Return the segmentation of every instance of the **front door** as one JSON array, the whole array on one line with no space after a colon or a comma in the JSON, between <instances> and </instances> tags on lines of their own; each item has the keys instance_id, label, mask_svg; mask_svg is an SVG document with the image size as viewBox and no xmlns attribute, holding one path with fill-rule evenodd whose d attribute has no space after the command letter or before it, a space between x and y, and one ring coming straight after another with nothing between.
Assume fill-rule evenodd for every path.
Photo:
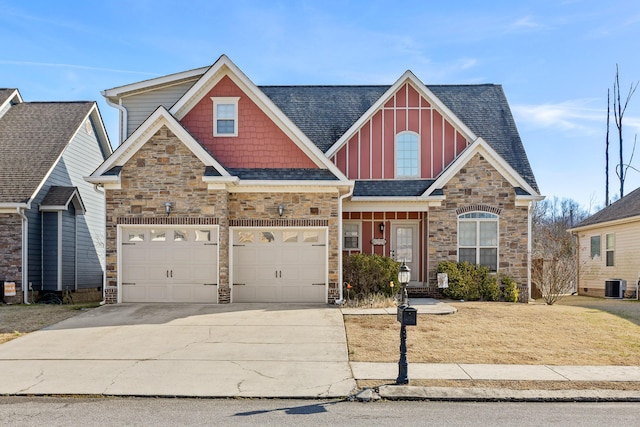
<instances>
[{"instance_id":1,"label":"front door","mask_svg":"<svg viewBox=\"0 0 640 427\"><path fill-rule=\"evenodd\" d=\"M419 269L418 232L418 224L414 223L391 223L391 247L394 259L399 262L405 262L411 271L411 282L418 282L419 273Z\"/></svg>"}]
</instances>

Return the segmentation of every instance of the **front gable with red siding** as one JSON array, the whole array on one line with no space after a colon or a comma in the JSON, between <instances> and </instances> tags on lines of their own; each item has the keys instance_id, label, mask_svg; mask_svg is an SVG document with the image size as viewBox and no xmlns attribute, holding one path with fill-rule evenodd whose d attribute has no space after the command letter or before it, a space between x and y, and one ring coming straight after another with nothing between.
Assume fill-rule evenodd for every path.
<instances>
[{"instance_id":1,"label":"front gable with red siding","mask_svg":"<svg viewBox=\"0 0 640 427\"><path fill-rule=\"evenodd\" d=\"M407 78L393 88L393 92L375 106L372 112L344 137L341 146L338 142L336 149L329 153L332 160L349 179L361 180L374 179L395 179L395 138L399 133L407 131L417 134L419 138L419 179L434 179L453 162L458 155L475 139L475 135L463 125L426 90L422 89L411 78Z\"/></svg>"},{"instance_id":2,"label":"front gable with red siding","mask_svg":"<svg viewBox=\"0 0 640 427\"><path fill-rule=\"evenodd\" d=\"M199 141L227 168L319 168L316 164L268 117L244 91L227 76L224 76L179 122ZM238 108L238 136L219 137L213 135L213 103L212 99L217 97L239 97Z\"/></svg>"}]
</instances>

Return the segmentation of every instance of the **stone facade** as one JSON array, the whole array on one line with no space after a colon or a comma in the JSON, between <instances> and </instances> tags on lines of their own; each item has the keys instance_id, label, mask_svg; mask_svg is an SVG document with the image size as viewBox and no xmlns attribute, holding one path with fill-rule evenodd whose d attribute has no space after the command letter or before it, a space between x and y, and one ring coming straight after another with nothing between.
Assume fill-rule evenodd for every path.
<instances>
[{"instance_id":1,"label":"stone facade","mask_svg":"<svg viewBox=\"0 0 640 427\"><path fill-rule=\"evenodd\" d=\"M21 300L22 278L22 224L20 216L16 214L0 214L0 251L2 262L0 262L0 286L4 286L4 281L16 282L16 297L5 297L6 301L18 302L18 296Z\"/></svg>"},{"instance_id":2,"label":"stone facade","mask_svg":"<svg viewBox=\"0 0 640 427\"><path fill-rule=\"evenodd\" d=\"M498 272L510 275L520 287L526 289L528 278L528 256L527 252L528 238L528 207L515 205L515 189L482 155L476 154L443 189L446 198L441 207L429 210L428 245L428 283L436 283L436 267L440 261L457 261L457 226L459 213L480 210L498 213L499 221Z\"/></svg>"},{"instance_id":3,"label":"stone facade","mask_svg":"<svg viewBox=\"0 0 640 427\"><path fill-rule=\"evenodd\" d=\"M201 224L218 225L219 270L218 291L218 303L230 303L229 269L230 247L230 226L281 226L302 227L306 226L329 227L329 258L328 262L329 300L334 301L338 296L338 221L339 199L337 191L317 192L244 192L230 193L225 190L209 190L201 179L206 167L168 128L163 127L126 162L121 171L121 190L106 190L107 218L107 246L106 250L107 270L105 298L108 303L117 303L117 226L133 224ZM167 216L164 205L168 200L172 205L171 215ZM286 208L281 218L278 214L278 205L282 205Z\"/></svg>"},{"instance_id":4,"label":"stone facade","mask_svg":"<svg viewBox=\"0 0 640 427\"><path fill-rule=\"evenodd\" d=\"M205 169L204 165L168 128L163 127L142 147L128 160L121 170L121 190L106 190L107 217L106 222L107 233L106 262L107 266L105 295L108 303L117 303L117 224L219 224L219 249L220 253L219 270L219 302L228 302L229 295L228 272L228 225L227 191L222 190L210 191L202 180ZM165 202L172 202L172 212L169 218L165 211Z\"/></svg>"}]
</instances>

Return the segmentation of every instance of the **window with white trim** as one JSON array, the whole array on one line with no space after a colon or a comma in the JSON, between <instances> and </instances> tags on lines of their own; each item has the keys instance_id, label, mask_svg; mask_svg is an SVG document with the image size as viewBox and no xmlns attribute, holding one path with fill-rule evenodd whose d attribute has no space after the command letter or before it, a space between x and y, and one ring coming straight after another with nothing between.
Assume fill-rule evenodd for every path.
<instances>
[{"instance_id":1,"label":"window with white trim","mask_svg":"<svg viewBox=\"0 0 640 427\"><path fill-rule=\"evenodd\" d=\"M238 105L239 97L214 97L210 99L213 101L213 116L214 130L213 132L214 136L238 136Z\"/></svg>"},{"instance_id":2,"label":"window with white trim","mask_svg":"<svg viewBox=\"0 0 640 427\"><path fill-rule=\"evenodd\" d=\"M606 266L614 266L615 239L615 235L613 233L609 234L606 234Z\"/></svg>"},{"instance_id":3,"label":"window with white trim","mask_svg":"<svg viewBox=\"0 0 640 427\"><path fill-rule=\"evenodd\" d=\"M600 258L601 254L601 239L600 235L595 235L597 236L591 236L590 241L590 250L591 258L594 259L597 257Z\"/></svg>"},{"instance_id":4,"label":"window with white trim","mask_svg":"<svg viewBox=\"0 0 640 427\"><path fill-rule=\"evenodd\" d=\"M343 250L361 250L361 222L343 222Z\"/></svg>"},{"instance_id":5,"label":"window with white trim","mask_svg":"<svg viewBox=\"0 0 640 427\"><path fill-rule=\"evenodd\" d=\"M416 133L407 131L396 135L395 146L395 174L396 178L416 178L420 176L419 165L420 152L419 147L419 137Z\"/></svg>"},{"instance_id":6,"label":"window with white trim","mask_svg":"<svg viewBox=\"0 0 640 427\"><path fill-rule=\"evenodd\" d=\"M458 261L473 264L477 264L489 267L491 272L496 272L498 264L498 215L486 212L470 212L458 216Z\"/></svg>"}]
</instances>

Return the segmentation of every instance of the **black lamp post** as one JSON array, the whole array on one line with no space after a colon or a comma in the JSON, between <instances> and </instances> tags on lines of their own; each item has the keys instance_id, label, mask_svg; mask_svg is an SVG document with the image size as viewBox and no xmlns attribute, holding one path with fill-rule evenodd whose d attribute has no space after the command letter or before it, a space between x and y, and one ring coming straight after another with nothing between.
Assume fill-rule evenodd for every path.
<instances>
[{"instance_id":1,"label":"black lamp post","mask_svg":"<svg viewBox=\"0 0 640 427\"><path fill-rule=\"evenodd\" d=\"M409 306L408 297L406 287L410 280L410 269L403 260L398 276L398 280L401 286L401 303L397 309L397 320L401 323L400 336L400 358L398 364L399 371L396 384L400 385L409 383L408 374L407 349L406 340L407 335L406 332L406 325L416 325L417 321L417 310Z\"/></svg>"}]
</instances>

